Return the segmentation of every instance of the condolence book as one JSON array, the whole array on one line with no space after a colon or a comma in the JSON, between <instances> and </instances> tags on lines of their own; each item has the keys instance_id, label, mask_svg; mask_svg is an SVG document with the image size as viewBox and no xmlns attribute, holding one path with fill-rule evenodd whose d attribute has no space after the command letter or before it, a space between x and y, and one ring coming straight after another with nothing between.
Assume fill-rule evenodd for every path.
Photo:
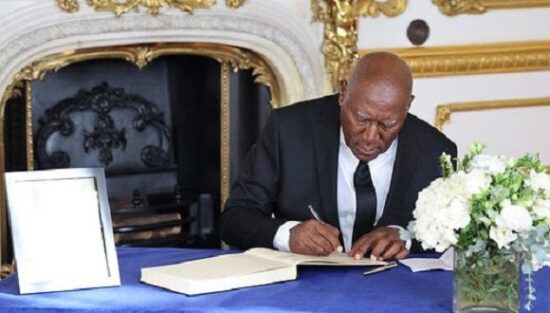
<instances>
[{"instance_id":1,"label":"condolence book","mask_svg":"<svg viewBox=\"0 0 550 313\"><path fill-rule=\"evenodd\" d=\"M252 286L262 285L297 279L297 265L348 266L369 266L384 265L388 262L366 259L356 260L343 253L335 253L328 256L311 256L282 252L264 248L254 248L241 253L223 255L205 259L197 260L171 265L145 268L141 268L141 281L145 283L188 295L194 295L228 290Z\"/></svg>"}]
</instances>

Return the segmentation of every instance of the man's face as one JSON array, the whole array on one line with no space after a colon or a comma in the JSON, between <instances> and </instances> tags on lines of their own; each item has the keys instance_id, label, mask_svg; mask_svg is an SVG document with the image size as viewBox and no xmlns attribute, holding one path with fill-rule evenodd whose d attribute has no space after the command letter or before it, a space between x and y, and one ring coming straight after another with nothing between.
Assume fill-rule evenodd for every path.
<instances>
[{"instance_id":1,"label":"man's face","mask_svg":"<svg viewBox=\"0 0 550 313\"><path fill-rule=\"evenodd\" d=\"M413 96L404 90L384 81L366 81L355 84L349 88L347 82L343 81L340 87L340 94L339 103L341 108L340 113L341 122L346 143L358 159L368 162L387 150L393 141L398 135L404 124Z\"/></svg>"}]
</instances>

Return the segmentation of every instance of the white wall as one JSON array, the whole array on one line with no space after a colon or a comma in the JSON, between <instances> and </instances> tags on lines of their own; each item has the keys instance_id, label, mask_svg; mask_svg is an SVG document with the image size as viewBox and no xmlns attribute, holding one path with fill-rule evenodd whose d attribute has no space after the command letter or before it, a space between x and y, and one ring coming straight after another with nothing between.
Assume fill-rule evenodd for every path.
<instances>
[{"instance_id":1,"label":"white wall","mask_svg":"<svg viewBox=\"0 0 550 313\"><path fill-rule=\"evenodd\" d=\"M449 17L441 13L436 5L429 0L411 0L405 12L397 17L361 18L359 30L359 49L385 49L414 47L406 37L406 30L410 22L415 19L424 19L430 27L430 36L423 47L446 46L516 42L521 41L550 41L550 8L516 9L491 10L482 15L463 15ZM484 141L488 146L488 152L518 155L528 152L541 152L545 163L550 165L550 143L546 138L550 131L550 123L542 123L550 120L550 102L548 107L517 109L504 114L502 110L476 111L451 115L452 124L443 126L443 131L459 144L459 152L464 153L472 140L476 139ZM550 71L536 71L532 72L419 78L415 80L414 91L416 98L411 111L431 123L435 123L436 105L460 102L481 101L550 97ZM520 128L506 127L510 125L526 125ZM528 127L531 121L535 121L536 127ZM485 131L496 129L500 131Z\"/></svg>"}]
</instances>

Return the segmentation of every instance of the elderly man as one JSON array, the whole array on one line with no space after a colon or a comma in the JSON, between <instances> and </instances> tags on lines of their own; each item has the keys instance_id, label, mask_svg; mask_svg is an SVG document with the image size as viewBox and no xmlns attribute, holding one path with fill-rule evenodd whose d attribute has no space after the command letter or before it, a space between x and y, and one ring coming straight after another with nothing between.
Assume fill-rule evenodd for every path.
<instances>
[{"instance_id":1,"label":"elderly man","mask_svg":"<svg viewBox=\"0 0 550 313\"><path fill-rule=\"evenodd\" d=\"M393 54L381 52L369 54L356 62L348 81L341 82L339 94L303 102L273 111L260 137L243 162L241 172L234 184L221 219L221 238L229 244L242 248L259 247L273 247L280 250L303 254L326 255L343 247L351 256L361 257L367 254L379 259L404 258L409 252L408 246L400 239L399 229L406 226L411 219L418 193L440 174L438 159L443 151L456 158L456 145L433 127L408 112L412 101L412 74L406 63ZM413 250L420 248L413 244Z\"/></svg>"}]
</instances>

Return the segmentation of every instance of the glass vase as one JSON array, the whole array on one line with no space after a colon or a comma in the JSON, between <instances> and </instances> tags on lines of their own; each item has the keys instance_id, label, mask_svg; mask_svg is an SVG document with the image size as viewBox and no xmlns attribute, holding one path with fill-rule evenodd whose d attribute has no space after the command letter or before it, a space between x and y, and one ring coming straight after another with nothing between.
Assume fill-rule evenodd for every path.
<instances>
[{"instance_id":1,"label":"glass vase","mask_svg":"<svg viewBox=\"0 0 550 313\"><path fill-rule=\"evenodd\" d=\"M491 255L473 254L469 257L464 252L455 250L454 273L454 286L453 313L515 313L519 312L519 291L520 269L520 259L519 255Z\"/></svg>"}]
</instances>

